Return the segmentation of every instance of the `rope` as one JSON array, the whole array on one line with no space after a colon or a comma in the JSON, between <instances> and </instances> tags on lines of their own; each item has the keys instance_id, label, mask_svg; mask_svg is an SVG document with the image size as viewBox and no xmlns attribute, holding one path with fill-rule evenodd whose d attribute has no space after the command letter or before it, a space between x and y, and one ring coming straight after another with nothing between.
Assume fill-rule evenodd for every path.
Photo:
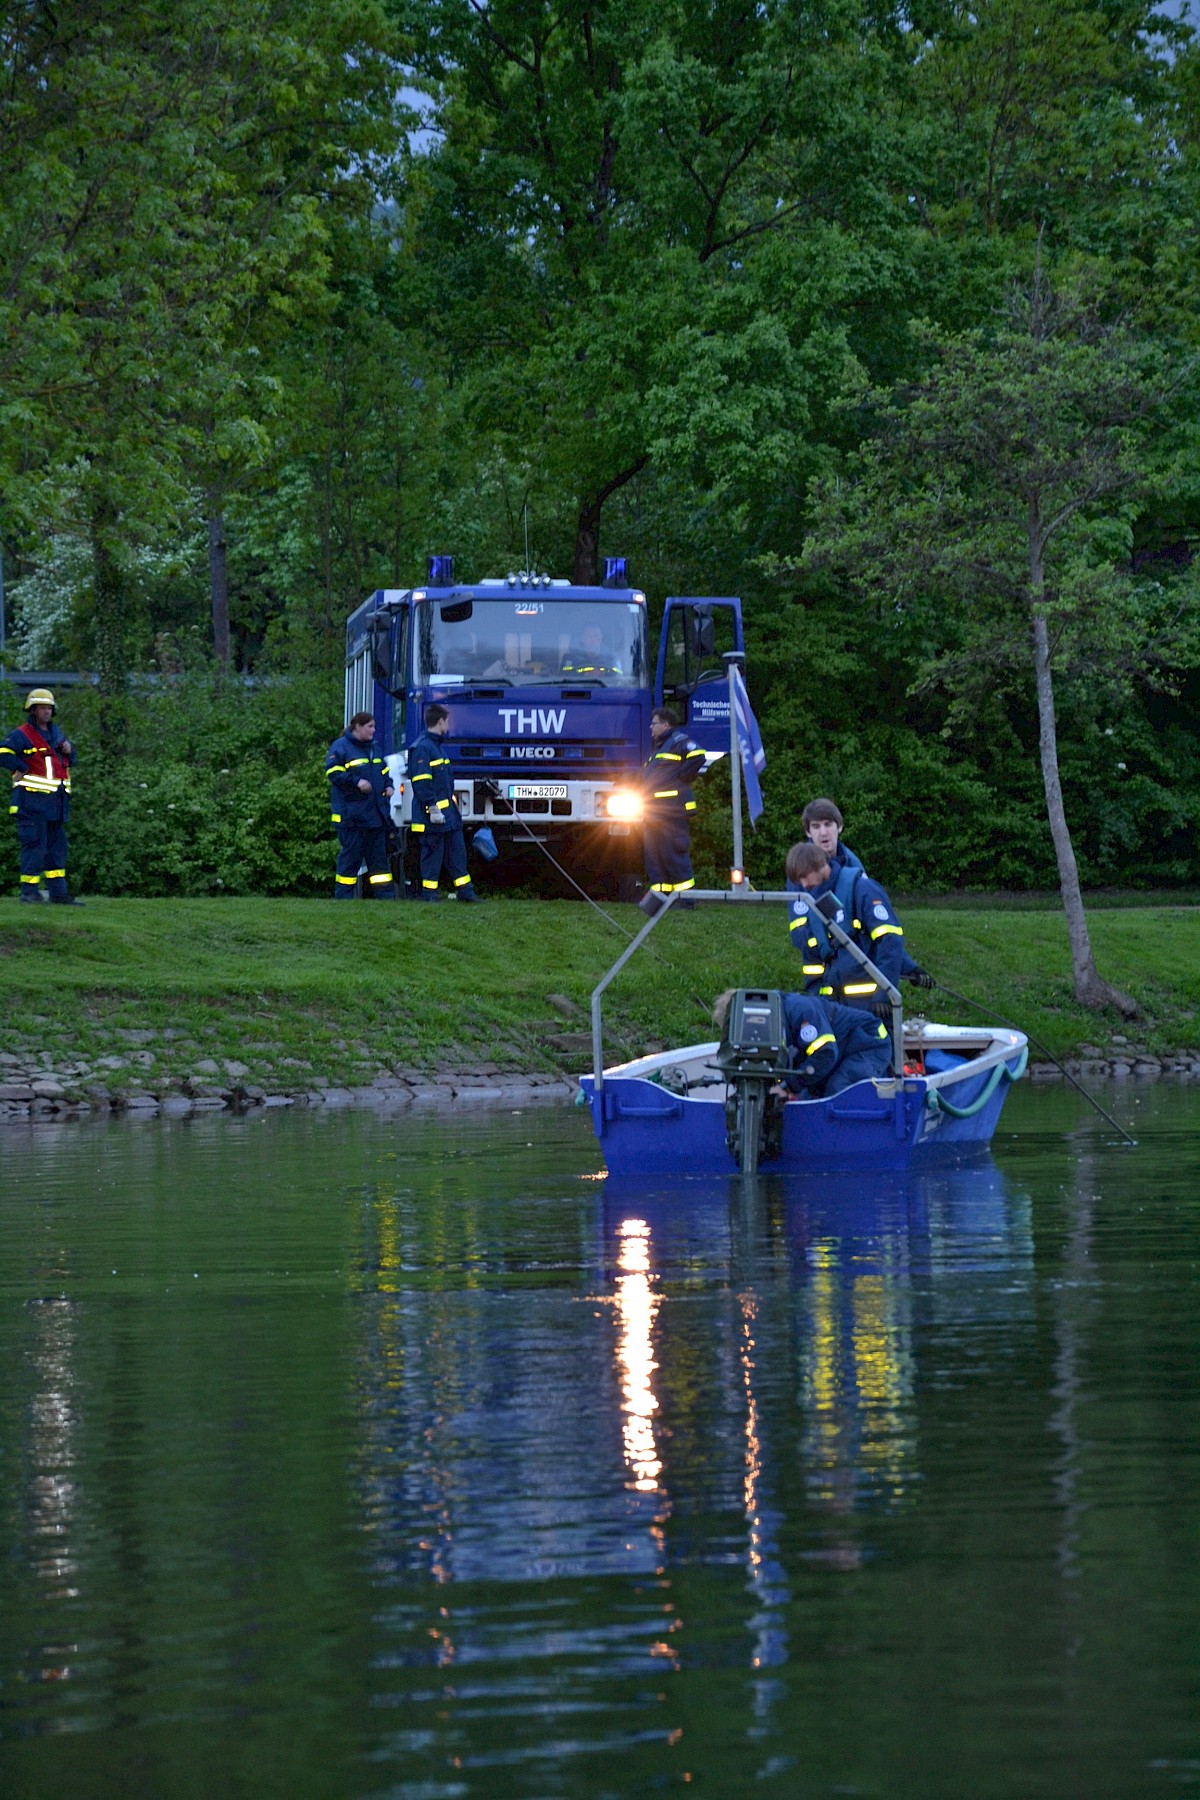
<instances>
[{"instance_id":1,"label":"rope","mask_svg":"<svg viewBox=\"0 0 1200 1800\"><path fill-rule=\"evenodd\" d=\"M1010 1029L1022 1031L1028 1041L1041 1051L1088 1102L1126 1141L1130 1147L1136 1147L1137 1140L1108 1113L1081 1085L1045 1045L1024 1029L978 1002L950 988L940 980L933 984L952 998L976 1009Z\"/></svg>"},{"instance_id":2,"label":"rope","mask_svg":"<svg viewBox=\"0 0 1200 1800\"><path fill-rule=\"evenodd\" d=\"M928 1103L933 1110L939 1110L956 1119L967 1119L978 1114L992 1097L1002 1078L1012 1082L1019 1080L1024 1073L1028 1060L1028 1045L1022 1047L1014 1070L1004 1061L993 1068L982 1091L975 1100L964 1106L960 1106L948 1100L941 1090L931 1088L927 1090Z\"/></svg>"}]
</instances>

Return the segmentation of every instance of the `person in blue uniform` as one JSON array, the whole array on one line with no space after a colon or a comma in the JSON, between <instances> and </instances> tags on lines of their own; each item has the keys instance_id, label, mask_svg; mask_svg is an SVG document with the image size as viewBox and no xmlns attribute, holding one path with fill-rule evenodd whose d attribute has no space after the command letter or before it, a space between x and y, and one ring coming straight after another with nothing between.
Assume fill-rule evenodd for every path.
<instances>
[{"instance_id":1,"label":"person in blue uniform","mask_svg":"<svg viewBox=\"0 0 1200 1800\"><path fill-rule=\"evenodd\" d=\"M579 642L568 651L562 663L561 672L584 678L622 675L624 671L605 643L601 626L594 623L584 624L579 634Z\"/></svg>"},{"instance_id":2,"label":"person in blue uniform","mask_svg":"<svg viewBox=\"0 0 1200 1800\"><path fill-rule=\"evenodd\" d=\"M428 901L440 900L439 878L445 871L453 898L470 902L478 901L468 870L464 830L455 800L450 759L444 748L451 721L447 707L433 702L425 708L425 731L410 751L409 766L412 796L412 832L420 844L421 899Z\"/></svg>"},{"instance_id":3,"label":"person in blue uniform","mask_svg":"<svg viewBox=\"0 0 1200 1800\"><path fill-rule=\"evenodd\" d=\"M934 979L911 958L905 946L902 926L885 890L860 868L831 863L826 852L813 841L794 845L786 859L786 879L797 895L788 912L789 940L804 958L805 992L853 1006L877 1008L881 1016L891 1012L887 995L846 950L835 944L815 903L824 893L832 891L839 904L839 924L894 986L904 979L921 988L933 988Z\"/></svg>"},{"instance_id":4,"label":"person in blue uniform","mask_svg":"<svg viewBox=\"0 0 1200 1800\"><path fill-rule=\"evenodd\" d=\"M360 867L366 863L368 897L391 900L397 896L386 845L391 820L388 806L393 790L385 759L374 751L375 721L369 713L361 712L353 716L345 733L330 746L325 767L331 786L332 814L339 842L334 891L335 899L354 899Z\"/></svg>"},{"instance_id":5,"label":"person in blue uniform","mask_svg":"<svg viewBox=\"0 0 1200 1800\"><path fill-rule=\"evenodd\" d=\"M644 853L649 891L638 904L651 916L662 905L659 895L691 889L695 885L690 856L690 818L697 804L693 796L693 783L706 764L704 753L681 728L676 714L669 708L656 708L651 717L652 750L641 774L644 802Z\"/></svg>"},{"instance_id":6,"label":"person in blue uniform","mask_svg":"<svg viewBox=\"0 0 1200 1800\"><path fill-rule=\"evenodd\" d=\"M71 767L75 759L74 747L54 722L56 704L51 690L40 688L31 690L24 701L28 719L0 745L0 767L10 775L12 783L11 813L16 817L20 859L20 901L39 904L43 877L51 904L82 905L69 892L66 873L68 844L66 826L69 812Z\"/></svg>"},{"instance_id":7,"label":"person in blue uniform","mask_svg":"<svg viewBox=\"0 0 1200 1800\"><path fill-rule=\"evenodd\" d=\"M783 994L783 1011L788 1040L793 1052L793 1070L781 1084L791 1093L810 1098L828 1098L859 1081L886 1077L891 1071L891 1040L886 1026L870 1012L811 995L792 992Z\"/></svg>"},{"instance_id":8,"label":"person in blue uniform","mask_svg":"<svg viewBox=\"0 0 1200 1800\"><path fill-rule=\"evenodd\" d=\"M835 803L827 798L817 798L806 805L802 814L802 824L807 838L825 851L831 862L838 861L842 866L861 869L864 865L849 846L842 841L843 815Z\"/></svg>"}]
</instances>

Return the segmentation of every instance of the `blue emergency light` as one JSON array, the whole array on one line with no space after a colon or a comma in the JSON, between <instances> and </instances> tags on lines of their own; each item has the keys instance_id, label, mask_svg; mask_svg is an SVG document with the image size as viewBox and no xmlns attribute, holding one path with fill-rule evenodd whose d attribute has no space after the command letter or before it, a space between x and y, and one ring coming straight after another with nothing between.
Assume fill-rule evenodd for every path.
<instances>
[{"instance_id":1,"label":"blue emergency light","mask_svg":"<svg viewBox=\"0 0 1200 1800\"><path fill-rule=\"evenodd\" d=\"M430 586L452 586L454 582L454 557L449 555L430 555L427 560L428 573L426 578Z\"/></svg>"},{"instance_id":2,"label":"blue emergency light","mask_svg":"<svg viewBox=\"0 0 1200 1800\"><path fill-rule=\"evenodd\" d=\"M627 561L626 557L605 557L605 572L603 584L606 587L623 587L627 585L626 571Z\"/></svg>"}]
</instances>

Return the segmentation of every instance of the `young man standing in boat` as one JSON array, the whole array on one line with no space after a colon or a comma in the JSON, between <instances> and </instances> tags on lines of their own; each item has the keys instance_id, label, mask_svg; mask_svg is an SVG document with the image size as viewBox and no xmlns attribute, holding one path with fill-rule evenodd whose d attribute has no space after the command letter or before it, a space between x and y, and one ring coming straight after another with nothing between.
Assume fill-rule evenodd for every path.
<instances>
[{"instance_id":1,"label":"young man standing in boat","mask_svg":"<svg viewBox=\"0 0 1200 1800\"><path fill-rule=\"evenodd\" d=\"M802 816L802 824L808 839L825 851L831 862L838 861L845 867L861 869L865 866L848 845L841 842L841 834L844 824L843 816L836 804L827 798L818 798L806 804Z\"/></svg>"},{"instance_id":2,"label":"young man standing in boat","mask_svg":"<svg viewBox=\"0 0 1200 1800\"><path fill-rule=\"evenodd\" d=\"M862 870L831 862L827 852L813 841L794 845L788 854L785 875L798 894L789 911L789 940L804 957L805 993L855 1006L876 1008L882 1017L891 1011L887 995L847 951L835 944L815 903L824 893L832 892L839 905L839 924L894 986L904 979L921 988L932 988L934 979L916 964L905 948L902 926L885 890Z\"/></svg>"}]
</instances>

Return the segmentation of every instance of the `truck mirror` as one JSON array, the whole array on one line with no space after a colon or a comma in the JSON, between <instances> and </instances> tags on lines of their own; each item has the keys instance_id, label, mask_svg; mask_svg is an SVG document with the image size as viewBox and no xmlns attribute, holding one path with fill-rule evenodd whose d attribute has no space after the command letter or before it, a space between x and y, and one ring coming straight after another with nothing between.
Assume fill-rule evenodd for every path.
<instances>
[{"instance_id":1,"label":"truck mirror","mask_svg":"<svg viewBox=\"0 0 1200 1800\"><path fill-rule=\"evenodd\" d=\"M692 626L693 652L697 662L715 652L715 625L711 609L698 607L693 610Z\"/></svg>"},{"instance_id":2,"label":"truck mirror","mask_svg":"<svg viewBox=\"0 0 1200 1800\"><path fill-rule=\"evenodd\" d=\"M391 680L390 655L392 626L392 621L389 616L377 615L370 623L370 639L374 679L385 687L389 687Z\"/></svg>"}]
</instances>

